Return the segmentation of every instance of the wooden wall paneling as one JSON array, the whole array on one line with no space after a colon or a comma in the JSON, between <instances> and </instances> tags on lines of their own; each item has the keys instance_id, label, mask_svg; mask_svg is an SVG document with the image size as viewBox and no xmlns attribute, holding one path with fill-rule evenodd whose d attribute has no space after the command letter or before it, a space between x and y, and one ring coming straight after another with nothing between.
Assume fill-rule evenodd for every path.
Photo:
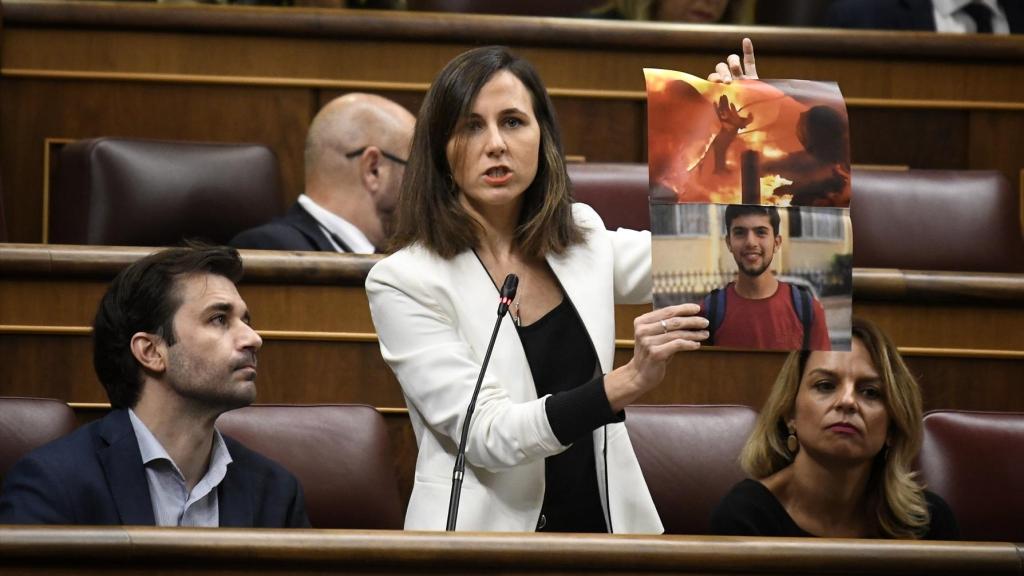
<instances>
[{"instance_id":1,"label":"wooden wall paneling","mask_svg":"<svg viewBox=\"0 0 1024 576\"><path fill-rule=\"evenodd\" d=\"M995 169L1004 172L1014 187L1024 186L1024 180L1021 180L1021 173L1024 166L1024 108L1014 111L975 110L970 114L968 149L971 167ZM1007 254L1008 257L1024 258L1022 254Z\"/></svg>"},{"instance_id":2,"label":"wooden wall paneling","mask_svg":"<svg viewBox=\"0 0 1024 576\"><path fill-rule=\"evenodd\" d=\"M355 403L381 407L404 407L405 403L397 381L381 357L378 343L290 341L282 341L267 338L259 357L258 401L269 403Z\"/></svg>"},{"instance_id":3,"label":"wooden wall paneling","mask_svg":"<svg viewBox=\"0 0 1024 576\"><path fill-rule=\"evenodd\" d=\"M757 408L763 404L786 357L786 353L742 352L737 351L719 352L709 350L676 357L672 362L662 383L636 402L640 404L740 404ZM951 357L937 354L921 355L908 354L903 357L921 384L927 410L944 409L1024 411L1024 397L1020 392L1020 382L1024 381L1024 358L973 358ZM620 349L616 355L616 366L623 365L632 355L632 350Z\"/></svg>"},{"instance_id":4,"label":"wooden wall paneling","mask_svg":"<svg viewBox=\"0 0 1024 576\"><path fill-rule=\"evenodd\" d=\"M381 358L362 285L366 273L378 257L330 254L243 251L247 277L239 287L265 340L261 363L260 400L266 402L360 402L382 407L402 407L403 400L395 379ZM1024 410L1024 398L1018 386L1024 377L1024 309L1019 306L1022 281L1019 275L959 274L858 269L854 271L855 313L876 321L904 351L909 363L920 371L930 407ZM103 393L92 372L89 331L95 307L110 278L125 265L151 250L146 248L4 245L0 254L0 394L46 395L78 402L103 401ZM640 401L655 403L735 403L759 406L786 354L775 352L742 352L711 348L679 356L671 365L665 383ZM619 366L632 356L632 318L649 310L649 306L623 306L616 309L618 348L615 360Z\"/></svg>"},{"instance_id":5,"label":"wooden wall paneling","mask_svg":"<svg viewBox=\"0 0 1024 576\"><path fill-rule=\"evenodd\" d=\"M19 396L53 398L73 402L100 402L105 403L109 401L93 370L91 337L88 333L73 335L20 334L0 333L0 396Z\"/></svg>"},{"instance_id":6,"label":"wooden wall paneling","mask_svg":"<svg viewBox=\"0 0 1024 576\"><path fill-rule=\"evenodd\" d=\"M786 353L722 351L707 349L695 353L678 355L671 361L663 383L637 400L637 404L736 404L758 407L762 405L774 380L786 357ZM632 348L618 348L616 355L616 366L623 365L632 357Z\"/></svg>"},{"instance_id":7,"label":"wooden wall paneling","mask_svg":"<svg viewBox=\"0 0 1024 576\"><path fill-rule=\"evenodd\" d=\"M589 98L554 96L553 101L563 136L563 147L567 155L581 156L590 162L645 162L647 154L646 100Z\"/></svg>"},{"instance_id":8,"label":"wooden wall paneling","mask_svg":"<svg viewBox=\"0 0 1024 576\"><path fill-rule=\"evenodd\" d=\"M265 335L258 381L258 401L268 403L358 403L387 408L405 407L404 399L393 374L381 358L378 342L293 340ZM92 342L87 332L68 334L13 333L0 330L0 395L49 396L71 402L106 402L105 394L92 369ZM739 404L761 406L785 357L785 353L708 350L682 355L672 361L663 383L640 399L638 403L663 404ZM905 359L920 381L928 408L1024 411L1024 395L1020 391L1020 382L1024 382L1024 358L1018 356L966 356L938 351L919 352L912 349L905 351ZM632 355L631 347L619 347L614 365L622 366Z\"/></svg>"},{"instance_id":9,"label":"wooden wall paneling","mask_svg":"<svg viewBox=\"0 0 1024 576\"><path fill-rule=\"evenodd\" d=\"M871 107L848 106L851 152L851 161L856 164L896 164L918 169L967 169L973 167L969 156L970 112L962 110Z\"/></svg>"},{"instance_id":10,"label":"wooden wall paneling","mask_svg":"<svg viewBox=\"0 0 1024 576\"><path fill-rule=\"evenodd\" d=\"M907 302L898 304L894 302L859 301L855 298L854 315L862 316L877 323L900 347L946 348L968 350L1000 350L1024 352L1024 331L1018 328L1024 324L1024 308L1018 307L940 305L936 304L923 305Z\"/></svg>"},{"instance_id":11,"label":"wooden wall paneling","mask_svg":"<svg viewBox=\"0 0 1024 576\"><path fill-rule=\"evenodd\" d=\"M354 333L372 334L374 330L365 290L359 286L275 284L250 283L243 280L239 287L240 294L246 302L253 314L253 325L259 330Z\"/></svg>"},{"instance_id":12,"label":"wooden wall paneling","mask_svg":"<svg viewBox=\"0 0 1024 576\"><path fill-rule=\"evenodd\" d=\"M89 280L83 279L59 281L20 278L0 281L0 324L36 326L91 326L99 301L109 284L109 280Z\"/></svg>"},{"instance_id":13,"label":"wooden wall paneling","mask_svg":"<svg viewBox=\"0 0 1024 576\"><path fill-rule=\"evenodd\" d=\"M10 240L22 242L38 242L41 238L41 197L43 173L43 141L55 137L76 139L103 136L115 136L202 141L257 142L269 145L279 157L283 190L294 199L303 182L301 170L305 131L310 119L310 92L298 89L279 89L238 86L213 86L115 82L31 80L15 81L5 78L2 95L4 108L27 112L6 118L0 147L7 176L17 192L9 195L11 219Z\"/></svg>"},{"instance_id":14,"label":"wooden wall paneling","mask_svg":"<svg viewBox=\"0 0 1024 576\"><path fill-rule=\"evenodd\" d=\"M1006 360L974 358L958 358L935 356L921 356L909 354L903 356L909 368L921 384L925 410L946 409L975 410L1024 412L1024 399L1019 388L1024 380L1024 359Z\"/></svg>"}]
</instances>

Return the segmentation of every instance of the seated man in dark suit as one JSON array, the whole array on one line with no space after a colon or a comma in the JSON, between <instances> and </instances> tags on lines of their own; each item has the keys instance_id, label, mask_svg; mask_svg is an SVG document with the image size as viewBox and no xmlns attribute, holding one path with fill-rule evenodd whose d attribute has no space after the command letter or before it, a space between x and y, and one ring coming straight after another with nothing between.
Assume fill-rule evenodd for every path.
<instances>
[{"instance_id":1,"label":"seated man in dark suit","mask_svg":"<svg viewBox=\"0 0 1024 576\"><path fill-rule=\"evenodd\" d=\"M119 273L102 299L94 323L94 367L114 408L107 416L28 454L8 472L0 497L0 524L63 524L280 527L309 527L301 487L293 476L276 463L221 435L213 425L221 413L250 404L256 395L257 353L263 341L250 326L248 311L235 286L243 271L237 251L221 247L196 246L168 249L142 258Z\"/></svg>"},{"instance_id":2,"label":"seated man in dark suit","mask_svg":"<svg viewBox=\"0 0 1024 576\"><path fill-rule=\"evenodd\" d=\"M284 217L238 234L229 243L236 248L371 253L385 249L416 118L398 103L376 95L353 93L332 100L315 117L307 134L305 153L305 191Z\"/></svg>"},{"instance_id":3,"label":"seated man in dark suit","mask_svg":"<svg viewBox=\"0 0 1024 576\"><path fill-rule=\"evenodd\" d=\"M1013 34L1024 33L1024 4L1019 0L835 0L827 12L825 25L831 27L865 29L949 32L954 33L978 33Z\"/></svg>"}]
</instances>

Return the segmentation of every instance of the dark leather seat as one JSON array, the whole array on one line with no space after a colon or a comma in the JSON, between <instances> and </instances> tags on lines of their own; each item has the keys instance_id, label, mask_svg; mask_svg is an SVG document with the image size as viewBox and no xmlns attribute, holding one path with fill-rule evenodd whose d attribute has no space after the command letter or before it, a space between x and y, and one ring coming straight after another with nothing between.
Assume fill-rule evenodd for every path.
<instances>
[{"instance_id":1,"label":"dark leather seat","mask_svg":"<svg viewBox=\"0 0 1024 576\"><path fill-rule=\"evenodd\" d=\"M667 534L710 534L710 514L723 496L745 476L738 462L738 456L756 421L757 413L747 406L713 405L652 405L627 407L626 423L631 441Z\"/></svg>"},{"instance_id":2,"label":"dark leather seat","mask_svg":"<svg viewBox=\"0 0 1024 576\"><path fill-rule=\"evenodd\" d=\"M64 402L52 399L11 397L0 397L0 477L7 473L11 466L31 450L57 439L73 431L77 425L76 417L72 409Z\"/></svg>"},{"instance_id":3,"label":"dark leather seat","mask_svg":"<svg viewBox=\"0 0 1024 576\"><path fill-rule=\"evenodd\" d=\"M944 498L953 510L959 524L962 538L966 540L1024 542L1024 413L1011 413L940 410L927 413L924 418L924 441L919 457L921 478L927 487Z\"/></svg>"},{"instance_id":4,"label":"dark leather seat","mask_svg":"<svg viewBox=\"0 0 1024 576\"><path fill-rule=\"evenodd\" d=\"M1002 174L995 171L968 170L964 171L937 170L879 171L855 169L852 176L851 214L854 225L854 267L867 267L974 272L1024 272L1024 241L1021 237L1019 197Z\"/></svg>"},{"instance_id":5,"label":"dark leather seat","mask_svg":"<svg viewBox=\"0 0 1024 576\"><path fill-rule=\"evenodd\" d=\"M278 161L273 151L264 145L182 142L105 138L76 141L64 147L59 154L51 200L50 242L71 244L159 246L179 244L185 237L223 244L240 231L266 222L280 214L282 206Z\"/></svg>"},{"instance_id":6,"label":"dark leather seat","mask_svg":"<svg viewBox=\"0 0 1024 576\"><path fill-rule=\"evenodd\" d=\"M222 433L239 441L248 447L278 462L297 477L304 489L308 515L313 526L319 528L376 529L402 529L403 516L391 448L383 417L373 407L358 405L254 405L225 413L218 419L217 426Z\"/></svg>"},{"instance_id":7,"label":"dark leather seat","mask_svg":"<svg viewBox=\"0 0 1024 576\"><path fill-rule=\"evenodd\" d=\"M632 163L572 163L567 166L575 199L594 208L603 219L607 228L611 230L622 228L637 230L650 230L650 214L648 202L648 169L646 164Z\"/></svg>"}]
</instances>

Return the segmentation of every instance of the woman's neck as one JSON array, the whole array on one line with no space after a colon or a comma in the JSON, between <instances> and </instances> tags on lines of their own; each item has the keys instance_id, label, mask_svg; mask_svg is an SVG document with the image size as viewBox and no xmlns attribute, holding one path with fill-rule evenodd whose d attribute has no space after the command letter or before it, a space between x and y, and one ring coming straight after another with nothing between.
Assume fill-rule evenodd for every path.
<instances>
[{"instance_id":1,"label":"woman's neck","mask_svg":"<svg viewBox=\"0 0 1024 576\"><path fill-rule=\"evenodd\" d=\"M507 254L514 250L514 243L522 205L521 201L506 205L480 205L470 202L464 195L461 199L461 204L471 218L475 220L480 228L479 243L482 248L491 251L496 255Z\"/></svg>"},{"instance_id":2,"label":"woman's neck","mask_svg":"<svg viewBox=\"0 0 1024 576\"><path fill-rule=\"evenodd\" d=\"M805 451L800 451L792 465L765 479L764 483L776 496L796 523L806 531L818 536L829 537L863 537L869 535L872 515L868 513L868 498L867 491L871 470L871 462L848 466L838 466L817 461Z\"/></svg>"}]
</instances>

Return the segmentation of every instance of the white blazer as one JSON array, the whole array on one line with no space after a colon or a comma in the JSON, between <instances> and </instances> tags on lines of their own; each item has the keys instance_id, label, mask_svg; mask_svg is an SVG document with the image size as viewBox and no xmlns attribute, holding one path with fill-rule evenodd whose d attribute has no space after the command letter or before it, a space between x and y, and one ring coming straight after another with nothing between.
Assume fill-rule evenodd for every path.
<instances>
[{"instance_id":1,"label":"white blazer","mask_svg":"<svg viewBox=\"0 0 1024 576\"><path fill-rule=\"evenodd\" d=\"M404 528L439 531L445 529L455 456L465 414L496 318L498 292L488 273L472 250L446 260L417 244L394 253L373 267L365 283L382 353L401 385L419 447L414 482ZM544 458L565 450L552 431L544 407L546 397L538 399L530 367L512 320L507 316L502 322L470 426L467 445L467 462L457 526L461 530L488 531L535 531L541 509L545 479ZM572 215L587 232L586 241L559 255L547 256L548 263L577 310L594 345L603 374L614 369L614 303L640 303L651 300L651 233L622 230L610 233L590 206L576 203ZM623 423L615 423L594 431L593 436L601 501L615 533L660 533L664 531ZM603 454L607 437L607 461Z\"/></svg>"}]
</instances>

